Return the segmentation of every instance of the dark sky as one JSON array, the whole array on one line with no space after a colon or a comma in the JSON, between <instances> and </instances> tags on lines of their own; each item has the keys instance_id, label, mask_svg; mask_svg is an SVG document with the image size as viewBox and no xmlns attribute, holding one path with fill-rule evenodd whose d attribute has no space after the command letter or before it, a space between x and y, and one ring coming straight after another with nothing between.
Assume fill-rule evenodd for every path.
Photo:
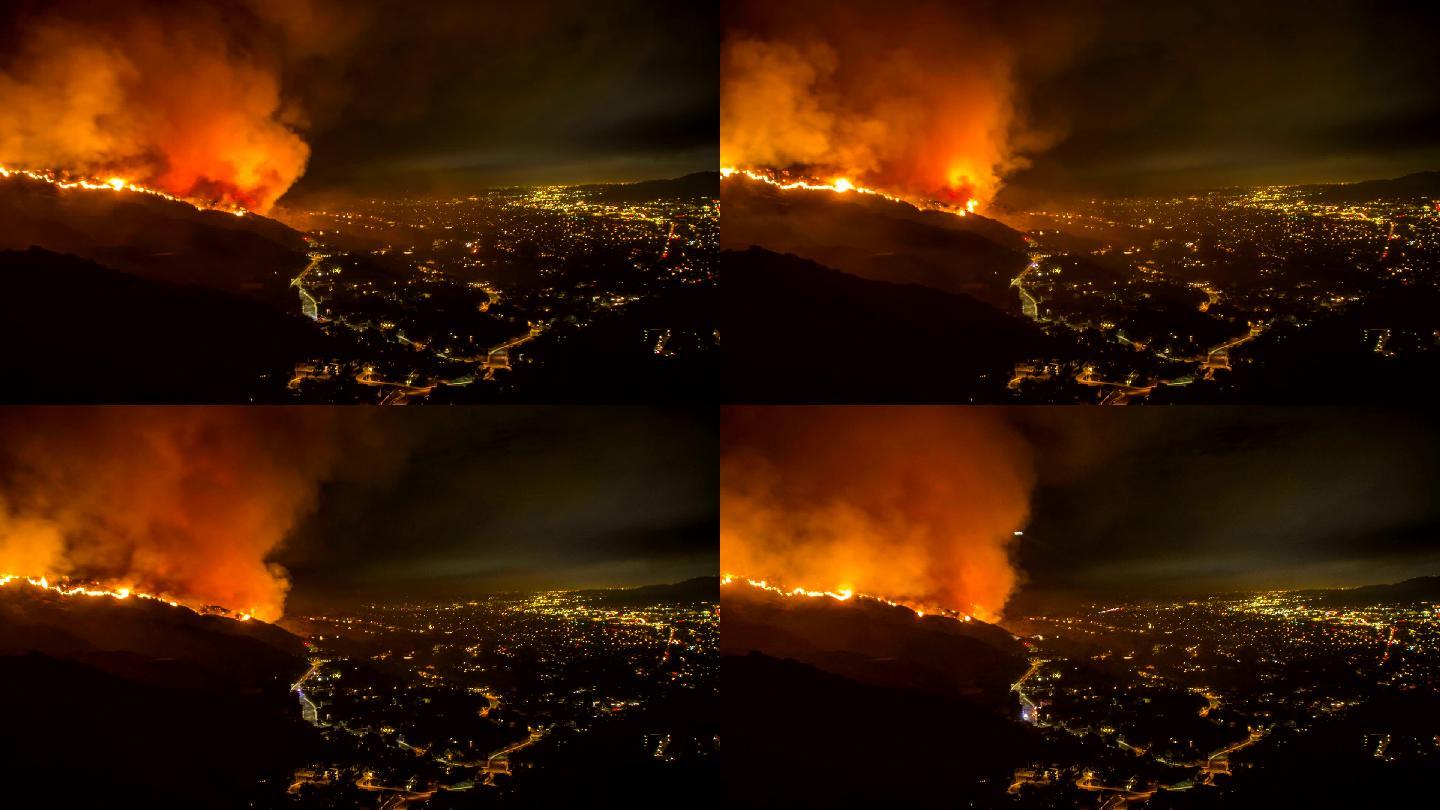
<instances>
[{"instance_id":1,"label":"dark sky","mask_svg":"<svg viewBox=\"0 0 1440 810\"><path fill-rule=\"evenodd\" d=\"M1033 587L1145 593L1189 592L1254 587L1350 586L1440 573L1440 425L1419 413L1354 410L1209 408L1139 409L1051 408L1014 410L1011 417L1033 444L1039 481L1032 503L1032 517L1019 546L1018 560Z\"/></svg>"},{"instance_id":2,"label":"dark sky","mask_svg":"<svg viewBox=\"0 0 1440 810\"><path fill-rule=\"evenodd\" d=\"M116 586L276 616L288 588L291 613L368 601L435 599L506 590L638 586L716 575L718 506L717 429L714 410L629 407L489 407L437 409L293 407L0 408L0 572Z\"/></svg>"},{"instance_id":3,"label":"dark sky","mask_svg":"<svg viewBox=\"0 0 1440 810\"><path fill-rule=\"evenodd\" d=\"M735 573L822 588L850 581L858 590L950 604L962 599L998 610L1010 580L992 564L1009 553L1020 601L1068 595L1112 596L1187 595L1270 588L1346 587L1440 573L1440 420L1421 412L1352 409L1194 407L1154 408L923 406L828 408L727 407L722 423L724 510L722 564Z\"/></svg>"},{"instance_id":4,"label":"dark sky","mask_svg":"<svg viewBox=\"0 0 1440 810\"><path fill-rule=\"evenodd\" d=\"M275 557L290 570L294 584L290 603L298 609L335 598L406 598L547 587L632 586L714 575L717 570L716 526L718 507L714 412L633 408L487 407L446 410L338 411L343 444L335 471L321 487L316 508Z\"/></svg>"},{"instance_id":5,"label":"dark sky","mask_svg":"<svg viewBox=\"0 0 1440 810\"><path fill-rule=\"evenodd\" d=\"M1038 3L1028 24L1037 35L1021 45L1020 80L1029 115L1064 134L1058 144L1034 158L1034 167L1011 178L1015 187L1035 189L1134 190L1360 180L1440 168L1440 55L1435 45L1440 9L1433 4L1346 0L1186 3L1095 2Z\"/></svg>"},{"instance_id":6,"label":"dark sky","mask_svg":"<svg viewBox=\"0 0 1440 810\"><path fill-rule=\"evenodd\" d=\"M1012 197L1021 192L1138 192L1258 184L1357 181L1440 168L1440 50L1435 47L1440 5L1393 0L1214 0L1210 2L1143 2L1139 0L789 0L727 0L722 22L730 48L726 93L734 93L725 122L736 131L786 145L773 156L739 135L725 139L735 161L824 163L820 151L892 188L966 161L985 161L1007 179ZM782 71L783 51L764 51L771 82L750 75L760 60L753 39L793 46L807 70ZM740 97L769 99L752 110ZM786 110L785 127L771 125Z\"/></svg>"},{"instance_id":7,"label":"dark sky","mask_svg":"<svg viewBox=\"0 0 1440 810\"><path fill-rule=\"evenodd\" d=\"M452 191L497 185L649 179L714 169L718 165L717 12L714 4L615 0L602 3L562 0L517 3L444 0L422 3L371 0L341 6L350 30L343 49L295 64L287 75L287 90L301 102L310 120L310 169L292 194L324 190Z\"/></svg>"}]
</instances>

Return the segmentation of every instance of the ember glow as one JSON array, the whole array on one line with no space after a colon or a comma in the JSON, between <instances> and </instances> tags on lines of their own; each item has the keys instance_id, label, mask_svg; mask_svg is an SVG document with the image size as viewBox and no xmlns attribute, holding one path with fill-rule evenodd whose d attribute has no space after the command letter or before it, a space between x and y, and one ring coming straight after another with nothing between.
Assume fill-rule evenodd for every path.
<instances>
[{"instance_id":1,"label":"ember glow","mask_svg":"<svg viewBox=\"0 0 1440 810\"><path fill-rule=\"evenodd\" d=\"M846 182L926 207L963 213L991 200L1008 174L1028 165L1027 156L1049 145L1057 136L1032 125L1020 111L1014 74L1017 56L990 24L947 4L860 4L736 2L724 33L721 68L721 163L761 174L788 170L810 178L846 178Z\"/></svg>"},{"instance_id":2,"label":"ember glow","mask_svg":"<svg viewBox=\"0 0 1440 810\"><path fill-rule=\"evenodd\" d=\"M226 615L241 621L251 620L255 615L241 611L233 611L215 606L203 606L183 603L169 596L138 591L126 586L113 586L74 584L65 581L53 582L45 577L28 577L12 574L0 574L0 589L14 584L18 587L26 585L68 597L86 597L99 598L106 597L118 600L137 599L162 602L173 607L184 607L199 613Z\"/></svg>"},{"instance_id":3,"label":"ember glow","mask_svg":"<svg viewBox=\"0 0 1440 810\"><path fill-rule=\"evenodd\" d=\"M335 451L326 414L216 409L100 409L15 409L0 416L0 570L8 581L19 579L63 593L121 598L141 594L201 609L214 606L272 621L282 616L289 582L286 571L268 560L300 517L310 508L322 477L327 474Z\"/></svg>"},{"instance_id":4,"label":"ember glow","mask_svg":"<svg viewBox=\"0 0 1440 810\"><path fill-rule=\"evenodd\" d=\"M243 217L249 212L243 207L221 203L210 203L189 199L183 199L159 190L136 184L119 177L97 178L74 178L51 171L40 171L14 168L0 165L0 178L21 177L46 183L61 189L77 189L120 192L131 192L153 196L176 202L183 202L201 209L221 211Z\"/></svg>"},{"instance_id":5,"label":"ember glow","mask_svg":"<svg viewBox=\"0 0 1440 810\"><path fill-rule=\"evenodd\" d=\"M787 173L748 168L725 167L720 170L723 180L737 175L767 184L783 190L796 190L828 191L841 194L853 192L859 194L875 196L895 202L905 202L925 210L941 210L961 216L974 212L979 201L972 198L965 201L964 206L952 206L932 200L907 199L880 190L857 185L845 177L838 177L828 182L804 178L790 179Z\"/></svg>"},{"instance_id":6,"label":"ember glow","mask_svg":"<svg viewBox=\"0 0 1440 810\"><path fill-rule=\"evenodd\" d=\"M929 615L941 615L961 621L969 621L973 618L968 614L936 605L925 605L902 601L897 601L869 594L858 594L847 588L839 588L835 590L813 590L800 587L787 588L761 579L756 579L728 573L721 576L721 586L741 583L771 593L786 597L805 598L828 598L843 602L855 599L872 601L911 610L920 618ZM987 619L992 620L998 617L988 615Z\"/></svg>"},{"instance_id":7,"label":"ember glow","mask_svg":"<svg viewBox=\"0 0 1440 810\"><path fill-rule=\"evenodd\" d=\"M287 35L288 12L273 4L242 4L232 9L199 6L182 10L162 3L133 3L101 10L79 3L56 3L19 21L17 48L0 60L0 163L103 184L111 177L149 189L212 207L264 212L303 174L310 151L297 130L303 118L282 96L281 77L293 36Z\"/></svg>"},{"instance_id":8,"label":"ember glow","mask_svg":"<svg viewBox=\"0 0 1440 810\"><path fill-rule=\"evenodd\" d=\"M1009 558L1016 531L1026 524L1033 474L1029 445L995 413L981 409L833 408L728 408L722 423L721 496L721 568L739 576L789 594L842 596L861 594L928 613L945 612L990 620L999 616L1019 577Z\"/></svg>"}]
</instances>

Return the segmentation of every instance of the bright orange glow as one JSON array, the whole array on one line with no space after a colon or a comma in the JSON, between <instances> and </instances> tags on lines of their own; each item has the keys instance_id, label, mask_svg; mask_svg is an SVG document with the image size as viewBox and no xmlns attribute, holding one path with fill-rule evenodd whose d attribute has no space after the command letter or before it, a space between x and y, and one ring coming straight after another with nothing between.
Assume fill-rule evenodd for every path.
<instances>
[{"instance_id":1,"label":"bright orange glow","mask_svg":"<svg viewBox=\"0 0 1440 810\"><path fill-rule=\"evenodd\" d=\"M895 607L905 608L914 612L919 619L929 614L942 615L962 621L970 621L973 617L964 613L933 605L927 606L905 601L897 601L874 595L858 593L848 588L838 588L834 590L814 590L801 587L784 587L761 579L757 579L731 574L723 574L721 580L722 587L740 582L755 588L785 597L818 598L828 598L843 602L855 599L872 601Z\"/></svg>"},{"instance_id":2,"label":"bright orange glow","mask_svg":"<svg viewBox=\"0 0 1440 810\"><path fill-rule=\"evenodd\" d=\"M182 202L203 210L216 210L240 216L245 216L249 212L244 207L222 204L209 204L204 202L178 197L156 189L133 183L118 177L101 178L91 177L73 177L60 172L23 169L0 165L0 178L15 176L43 182L61 189L75 189L131 192L153 196L176 202Z\"/></svg>"},{"instance_id":3,"label":"bright orange glow","mask_svg":"<svg viewBox=\"0 0 1440 810\"><path fill-rule=\"evenodd\" d=\"M204 610L219 605L227 614L275 621L283 615L290 577L271 557L312 504L322 479L331 470L337 454L331 414L305 409L283 414L264 410L209 408L139 408L131 409L15 409L0 415L0 463L8 475L0 494L0 574L69 593L127 598L143 595Z\"/></svg>"},{"instance_id":4,"label":"bright orange glow","mask_svg":"<svg viewBox=\"0 0 1440 810\"><path fill-rule=\"evenodd\" d=\"M59 582L52 582L46 577L28 577L12 574L0 574L0 588L15 582L26 583L34 587L51 591L66 596L108 597L123 600L131 597L161 601L174 606L181 606L181 603L165 596L133 591L129 588L122 586L113 588L100 586L72 585Z\"/></svg>"},{"instance_id":5,"label":"bright orange glow","mask_svg":"<svg viewBox=\"0 0 1440 810\"><path fill-rule=\"evenodd\" d=\"M856 185L849 179L841 177L827 183L811 178L783 179L775 172L760 169L748 168L725 167L721 169L722 180L739 175L784 190L826 191L843 194L850 192L876 196L895 202L905 202L923 210L938 210L963 216L974 211L977 202L972 199L963 207L952 207L933 201L907 199L875 189Z\"/></svg>"},{"instance_id":6,"label":"bright orange glow","mask_svg":"<svg viewBox=\"0 0 1440 810\"><path fill-rule=\"evenodd\" d=\"M1029 157L1057 142L1064 130L1054 122L1032 120L1021 101L1016 79L1019 56L1013 31L996 30L986 14L960 3L836 4L822 0L730 0L735 7L722 37L720 163L762 172L787 170L813 178L845 178L846 182L941 210L965 211L990 204L1008 176L1029 165Z\"/></svg>"},{"instance_id":7,"label":"bright orange glow","mask_svg":"<svg viewBox=\"0 0 1440 810\"><path fill-rule=\"evenodd\" d=\"M293 36L285 5L272 3L260 13L277 23L237 24L237 16L204 7L177 14L144 4L106 4L105 14L76 15L58 7L51 14L43 3L15 22L22 27L0 69L0 163L66 173L119 190L133 183L209 207L265 212L304 173L310 149L299 133L306 116L283 91L285 41ZM253 38L256 26L272 41L262 48ZM338 39L346 27L326 21L324 27ZM315 34L294 30L294 39Z\"/></svg>"},{"instance_id":8,"label":"bright orange glow","mask_svg":"<svg viewBox=\"0 0 1440 810\"><path fill-rule=\"evenodd\" d=\"M926 613L997 619L1019 579L1009 553L1027 519L1034 474L1029 443L998 412L973 408L728 408L722 420L720 568L761 587L787 594L839 598L859 595Z\"/></svg>"},{"instance_id":9,"label":"bright orange glow","mask_svg":"<svg viewBox=\"0 0 1440 810\"><path fill-rule=\"evenodd\" d=\"M0 587L6 587L14 583L24 583L36 588L47 590L68 597L89 597L96 598L105 597L121 600L132 598L162 602L174 607L183 607L198 613L226 615L241 621L248 621L255 617L250 613L229 611L213 606L204 606L185 603L167 595L142 592L123 586L109 587L97 584L83 585L70 584L62 581L53 582L47 577L29 577L13 574L0 574Z\"/></svg>"}]
</instances>

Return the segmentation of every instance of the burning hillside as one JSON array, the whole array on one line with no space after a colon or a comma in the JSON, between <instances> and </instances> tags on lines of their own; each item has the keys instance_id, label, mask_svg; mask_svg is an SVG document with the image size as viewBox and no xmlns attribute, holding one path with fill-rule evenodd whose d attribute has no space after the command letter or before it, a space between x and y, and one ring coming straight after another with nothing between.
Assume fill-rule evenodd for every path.
<instances>
[{"instance_id":1,"label":"burning hillside","mask_svg":"<svg viewBox=\"0 0 1440 810\"><path fill-rule=\"evenodd\" d=\"M254 616L242 611L232 611L218 606L186 605L166 595L137 591L125 585L106 586L97 584L82 584L66 581L52 582L46 577L26 577L0 573L0 588L12 586L19 588L29 587L53 593L63 597L92 598L107 598L121 601L129 599L156 601L175 607L186 607L198 613L229 616L241 621L250 621Z\"/></svg>"},{"instance_id":2,"label":"burning hillside","mask_svg":"<svg viewBox=\"0 0 1440 810\"><path fill-rule=\"evenodd\" d=\"M721 494L721 568L733 576L753 580L761 589L779 581L778 592L846 599L859 592L920 611L992 619L999 616L1019 577L1010 560L1010 544L1027 519L1034 474L1028 444L994 412L886 409L752 409L727 409L722 425Z\"/></svg>"},{"instance_id":3,"label":"burning hillside","mask_svg":"<svg viewBox=\"0 0 1440 810\"><path fill-rule=\"evenodd\" d=\"M272 806L310 743L288 687L305 670L304 643L280 628L258 621L237 621L130 593L71 588L7 578L0 586L0 678L6 685L0 704L12 730L0 739L0 766L15 802L24 805L100 806L123 794L129 802L151 807L205 807Z\"/></svg>"},{"instance_id":4,"label":"burning hillside","mask_svg":"<svg viewBox=\"0 0 1440 810\"><path fill-rule=\"evenodd\" d=\"M145 194L176 202L186 202L197 208L219 210L243 217L247 212L246 208L219 202L209 203L193 199L183 199L168 193L131 182L119 177L98 178L74 177L64 173L13 168L0 165L0 179L16 176L48 184L62 190L77 189L97 191Z\"/></svg>"},{"instance_id":5,"label":"burning hillside","mask_svg":"<svg viewBox=\"0 0 1440 810\"><path fill-rule=\"evenodd\" d=\"M746 168L724 167L721 171L722 180L737 175L784 190L830 191L838 194L855 193L859 195L871 195L895 202L908 202L922 209L947 211L963 217L974 211L979 201L972 198L966 200L963 205L949 205L934 201L910 200L875 189L856 185L844 176L825 181L803 177L793 178L789 172Z\"/></svg>"},{"instance_id":6,"label":"burning hillside","mask_svg":"<svg viewBox=\"0 0 1440 810\"><path fill-rule=\"evenodd\" d=\"M863 602L873 602L894 607L902 607L913 611L918 619L929 615L940 615L966 622L973 620L970 615L945 608L893 600L869 594L858 594L851 590L828 591L810 590L800 587L786 587L763 580L758 580L732 574L723 574L721 580L721 586L740 584L782 597L801 599L829 599L839 602L846 602L854 599Z\"/></svg>"},{"instance_id":7,"label":"burning hillside","mask_svg":"<svg viewBox=\"0 0 1440 810\"><path fill-rule=\"evenodd\" d=\"M310 150L300 134L306 117L284 91L286 67L326 46L315 31L323 27L314 2L283 4L263 1L179 6L157 1L105 4L68 1L25 4L0 25L0 40L13 40L0 59L0 164L71 184L149 191L231 211L265 212L304 172Z\"/></svg>"},{"instance_id":8,"label":"burning hillside","mask_svg":"<svg viewBox=\"0 0 1440 810\"><path fill-rule=\"evenodd\" d=\"M18 409L4 413L0 425L0 582L10 587L30 586L70 596L157 600L202 609L215 605L236 615L274 621L282 615L289 585L287 573L268 559L313 501L319 482L331 467L335 452L328 414L199 409L99 410Z\"/></svg>"},{"instance_id":9,"label":"burning hillside","mask_svg":"<svg viewBox=\"0 0 1440 810\"><path fill-rule=\"evenodd\" d=\"M840 4L809 2L779 4L738 1L728 10L721 65L721 165L783 187L828 188L839 192L866 189L925 207L965 213L991 200L1008 174L1028 165L1027 156L1049 145L1056 134L1031 122L1019 103L1015 23L985 4L976 4L957 14L953 6L937 3L888 4L862 1Z\"/></svg>"}]
</instances>

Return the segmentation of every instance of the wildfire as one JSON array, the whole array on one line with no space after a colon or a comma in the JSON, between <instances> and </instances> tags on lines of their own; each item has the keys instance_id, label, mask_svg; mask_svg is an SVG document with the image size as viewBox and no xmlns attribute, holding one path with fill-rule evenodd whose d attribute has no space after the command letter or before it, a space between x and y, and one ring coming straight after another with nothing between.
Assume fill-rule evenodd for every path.
<instances>
[{"instance_id":1,"label":"wildfire","mask_svg":"<svg viewBox=\"0 0 1440 810\"><path fill-rule=\"evenodd\" d=\"M33 587L51 591L64 596L105 597L121 600L133 598L162 602L173 607L182 607L197 613L226 615L241 621L250 621L253 617L251 613L243 612L233 612L213 607L197 607L183 603L165 595L142 592L125 586L107 587L94 584L86 585L73 585L62 582L51 582L46 576L32 577L14 574L0 574L0 587L5 587L13 583L27 583Z\"/></svg>"},{"instance_id":2,"label":"wildfire","mask_svg":"<svg viewBox=\"0 0 1440 810\"><path fill-rule=\"evenodd\" d=\"M786 597L821 598L828 598L843 602L853 599L867 600L911 610L920 618L929 615L941 615L960 621L972 621L972 615L959 611L933 605L924 605L908 601L897 601L874 595L857 593L847 587L840 587L835 590L812 590L797 586L788 588L770 582L764 579L756 579L728 573L721 576L721 586L729 585L735 582L741 582L755 588Z\"/></svg>"},{"instance_id":3,"label":"wildfire","mask_svg":"<svg viewBox=\"0 0 1440 810\"><path fill-rule=\"evenodd\" d=\"M721 171L722 180L738 174L783 190L796 190L828 191L843 194L851 192L879 197L894 202L905 203L924 210L933 210L963 216L974 212L978 204L976 199L968 199L964 206L955 206L932 200L920 200L893 195L877 189L856 185L849 178L839 177L827 182L814 178L782 179L779 173L773 171L747 168L723 167Z\"/></svg>"},{"instance_id":4,"label":"wildfire","mask_svg":"<svg viewBox=\"0 0 1440 810\"><path fill-rule=\"evenodd\" d=\"M215 210L242 217L249 213L247 209L239 206L200 201L178 197L162 191L134 183L120 177L97 178L75 177L65 173L14 168L0 165L0 179L14 176L23 177L46 183L60 189L79 189L118 192L130 192L150 195L170 201L184 203L201 210Z\"/></svg>"}]
</instances>

